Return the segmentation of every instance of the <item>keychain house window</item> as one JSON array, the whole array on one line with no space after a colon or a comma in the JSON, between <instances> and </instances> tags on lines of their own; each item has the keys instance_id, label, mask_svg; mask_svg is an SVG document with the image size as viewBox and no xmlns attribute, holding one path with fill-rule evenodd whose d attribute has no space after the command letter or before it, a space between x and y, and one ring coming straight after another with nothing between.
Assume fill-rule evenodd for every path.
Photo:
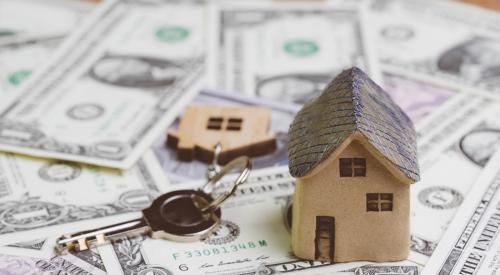
<instances>
[{"instance_id":1,"label":"keychain house window","mask_svg":"<svg viewBox=\"0 0 500 275\"><path fill-rule=\"evenodd\" d=\"M212 130L219 130L219 131L224 129L228 131L240 131L242 127L243 119L234 117L225 118L221 117L209 117L207 124L207 129Z\"/></svg>"},{"instance_id":2,"label":"keychain house window","mask_svg":"<svg viewBox=\"0 0 500 275\"><path fill-rule=\"evenodd\" d=\"M240 131L242 127L242 122L244 121L240 118L229 118L228 121L226 128L226 130L233 131Z\"/></svg>"},{"instance_id":3,"label":"keychain house window","mask_svg":"<svg viewBox=\"0 0 500 275\"><path fill-rule=\"evenodd\" d=\"M340 167L340 177L365 177L366 175L366 159L364 158L341 158L339 159Z\"/></svg>"},{"instance_id":4,"label":"keychain house window","mask_svg":"<svg viewBox=\"0 0 500 275\"><path fill-rule=\"evenodd\" d=\"M367 204L367 211L379 212L382 211L392 211L393 209L393 194L391 193L368 193L366 194Z\"/></svg>"},{"instance_id":5,"label":"keychain house window","mask_svg":"<svg viewBox=\"0 0 500 275\"><path fill-rule=\"evenodd\" d=\"M207 125L207 129L214 130L221 130L222 128L223 120L225 120L221 117L209 117L209 119Z\"/></svg>"}]
</instances>

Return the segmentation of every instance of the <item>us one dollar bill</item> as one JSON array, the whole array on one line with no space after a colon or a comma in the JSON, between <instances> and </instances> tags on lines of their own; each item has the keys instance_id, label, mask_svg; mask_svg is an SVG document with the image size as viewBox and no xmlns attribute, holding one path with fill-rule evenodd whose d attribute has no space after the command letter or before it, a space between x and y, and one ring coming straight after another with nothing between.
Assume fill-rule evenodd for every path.
<instances>
[{"instance_id":1,"label":"us one dollar bill","mask_svg":"<svg viewBox=\"0 0 500 275\"><path fill-rule=\"evenodd\" d=\"M175 117L180 108L196 93L204 75L204 28L205 22L203 6L198 4L170 4L112 0L99 7L61 46L49 62L32 76L19 92L22 97L15 98L0 114L0 150L81 162L110 167L126 169L131 167Z\"/></svg>"},{"instance_id":2,"label":"us one dollar bill","mask_svg":"<svg viewBox=\"0 0 500 275\"><path fill-rule=\"evenodd\" d=\"M329 1L325 3L310 3L306 5L264 2L221 4L212 9L212 39L209 59L211 84L220 89L282 102L301 104L320 93L333 77L344 69L354 66L360 67L378 82L381 78L369 40L361 27L361 18L357 1Z\"/></svg>"},{"instance_id":3,"label":"us one dollar bill","mask_svg":"<svg viewBox=\"0 0 500 275\"><path fill-rule=\"evenodd\" d=\"M384 70L407 74L412 77L445 85L467 91L482 92L488 95L500 96L500 74L497 68L500 64L500 19L496 13L468 5L461 4L455 1L412 0L408 1L386 0L368 2L366 6L366 28L374 34L377 54Z\"/></svg>"},{"instance_id":4,"label":"us one dollar bill","mask_svg":"<svg viewBox=\"0 0 500 275\"><path fill-rule=\"evenodd\" d=\"M288 165L287 154L288 129L295 115L299 108L294 105L285 104L257 98L248 97L231 93L225 93L214 91L204 90L198 94L190 104L203 105L230 106L256 106L265 107L271 109L271 123L269 131L276 136L277 142L277 148L273 153L258 157L252 159L253 168L257 169L277 166ZM179 161L177 158L177 150L165 146L164 136L154 145L154 150L163 168L172 184L196 180L205 179L207 171L207 164L196 160L188 162ZM180 119L178 118L169 127L169 131L177 130Z\"/></svg>"},{"instance_id":5,"label":"us one dollar bill","mask_svg":"<svg viewBox=\"0 0 500 275\"><path fill-rule=\"evenodd\" d=\"M158 274L277 274L283 273L304 274L327 274L337 272L361 274L371 274L364 271L377 269L367 267L374 264L367 262L358 262L339 264L301 260L294 257L291 251L290 238L284 219L287 204L293 192L295 180L288 174L288 166L257 170L252 173L247 182L239 187L234 196L222 205L222 224L220 229L203 241L192 243L181 243L162 240L155 240L145 236L122 239L108 246L98 249L110 274L144 274L148 272ZM231 187L232 180L223 180L215 191L214 197ZM418 266L410 263L386 264L386 266L398 266L415 270Z\"/></svg>"},{"instance_id":6,"label":"us one dollar bill","mask_svg":"<svg viewBox=\"0 0 500 275\"><path fill-rule=\"evenodd\" d=\"M460 209L460 214L456 215L434 253L424 269L423 274L451 275L452 274L474 274L489 275L498 274L500 263L500 239L498 236L500 225L500 154L495 154L485 168L469 193Z\"/></svg>"},{"instance_id":7,"label":"us one dollar bill","mask_svg":"<svg viewBox=\"0 0 500 275\"><path fill-rule=\"evenodd\" d=\"M467 94L457 95L434 114L417 127L419 134L419 159L421 166L422 180L412 186L411 195L411 230L412 234L410 260L423 265L429 259L459 208L487 163L500 144L500 124L497 118L500 116L500 104L480 97L472 97Z\"/></svg>"},{"instance_id":8,"label":"us one dollar bill","mask_svg":"<svg viewBox=\"0 0 500 275\"><path fill-rule=\"evenodd\" d=\"M42 160L10 154L0 154L0 245L12 244L17 247L26 248L26 241L31 241L34 237L41 238L95 228L96 224L103 225L140 217L140 210L149 206L153 199L168 189L168 183L154 155L150 152L146 155L130 170L124 171L62 161ZM43 252L42 246L38 251Z\"/></svg>"}]
</instances>

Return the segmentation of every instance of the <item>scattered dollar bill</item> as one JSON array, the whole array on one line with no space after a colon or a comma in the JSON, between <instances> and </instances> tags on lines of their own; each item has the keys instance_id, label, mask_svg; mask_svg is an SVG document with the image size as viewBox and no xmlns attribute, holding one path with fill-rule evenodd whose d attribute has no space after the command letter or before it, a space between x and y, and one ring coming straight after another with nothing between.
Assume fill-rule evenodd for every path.
<instances>
[{"instance_id":1,"label":"scattered dollar bill","mask_svg":"<svg viewBox=\"0 0 500 275\"><path fill-rule=\"evenodd\" d=\"M454 274L474 274L489 275L498 274L500 263L499 257L500 253L500 239L498 236L500 225L500 154L496 154L484 169L480 177L468 194L468 195L460 209L460 215L456 215L434 253L424 269L423 274L451 275Z\"/></svg>"},{"instance_id":2,"label":"scattered dollar bill","mask_svg":"<svg viewBox=\"0 0 500 275\"><path fill-rule=\"evenodd\" d=\"M298 109L296 106L271 101L262 99L247 97L230 93L224 93L206 90L200 93L192 102L192 104L205 105L230 105L232 106L245 105L266 107L272 109L270 132L276 135L277 141L277 149L272 153L264 156L253 158L253 168L256 169L277 166L287 165L287 151L288 129ZM162 136L155 146L155 152L159 160L171 183L179 183L187 181L198 180L206 178L207 168L207 164L195 160L188 162L182 162L177 159L177 150L165 147L165 136ZM169 128L169 131L177 129L179 121L179 117Z\"/></svg>"},{"instance_id":3,"label":"scattered dollar bill","mask_svg":"<svg viewBox=\"0 0 500 275\"><path fill-rule=\"evenodd\" d=\"M201 4L169 4L113 0L104 3L89 16L82 26L73 32L52 57L50 62L35 72L18 93L23 96L15 99L0 113L0 150L42 157L48 157L124 169L130 168L140 157L175 117L184 104L198 91L198 85L203 82L205 27L204 8Z\"/></svg>"},{"instance_id":4,"label":"scattered dollar bill","mask_svg":"<svg viewBox=\"0 0 500 275\"><path fill-rule=\"evenodd\" d=\"M451 100L417 128L421 136L419 140L419 158L422 174L421 181L412 186L411 203L412 223L411 227L412 237L410 259L411 260L423 265L432 254L439 241L444 234L449 224L488 161L500 144L500 123L498 119L500 115L500 104L477 97L472 97L467 94L462 94Z\"/></svg>"},{"instance_id":5,"label":"scattered dollar bill","mask_svg":"<svg viewBox=\"0 0 500 275\"><path fill-rule=\"evenodd\" d=\"M404 73L409 76L472 92L482 92L488 95L500 96L500 72L498 68L500 64L500 18L497 13L469 5L460 4L456 1L411 0L407 1L386 0L368 2L365 22L367 31L374 34L378 58L382 64L383 69L398 73Z\"/></svg>"},{"instance_id":6,"label":"scattered dollar bill","mask_svg":"<svg viewBox=\"0 0 500 275\"><path fill-rule=\"evenodd\" d=\"M333 77L345 69L354 66L360 67L377 81L381 80L377 66L376 60L368 39L361 28L361 17L356 1L329 1L325 3L310 3L306 5L272 2L222 4L212 10L212 28L209 61L211 77L210 81L213 86L226 91L236 92L282 102L301 104L320 93Z\"/></svg>"},{"instance_id":7,"label":"scattered dollar bill","mask_svg":"<svg viewBox=\"0 0 500 275\"><path fill-rule=\"evenodd\" d=\"M0 154L0 244L4 245L29 241L35 237L40 238L89 229L134 218L140 217L140 210L150 205L153 199L167 190L169 185L154 155L151 151L146 155L131 169L127 171L116 170L93 166L61 161L42 160L11 154Z\"/></svg>"}]
</instances>

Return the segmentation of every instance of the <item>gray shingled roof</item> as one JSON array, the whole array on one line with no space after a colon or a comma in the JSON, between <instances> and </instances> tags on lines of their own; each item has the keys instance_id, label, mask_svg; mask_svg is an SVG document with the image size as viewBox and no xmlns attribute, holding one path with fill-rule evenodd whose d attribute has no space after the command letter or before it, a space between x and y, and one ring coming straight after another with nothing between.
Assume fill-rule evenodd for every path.
<instances>
[{"instance_id":1,"label":"gray shingled roof","mask_svg":"<svg viewBox=\"0 0 500 275\"><path fill-rule=\"evenodd\" d=\"M416 134L412 123L405 113L398 107L386 93L361 70L355 67L344 71L334 79L320 96L304 105L290 126L288 146L289 169L292 176L301 177L305 175L325 159L348 137L357 131L365 135L370 143L407 176L411 181L419 181L419 169L417 159Z\"/></svg>"}]
</instances>

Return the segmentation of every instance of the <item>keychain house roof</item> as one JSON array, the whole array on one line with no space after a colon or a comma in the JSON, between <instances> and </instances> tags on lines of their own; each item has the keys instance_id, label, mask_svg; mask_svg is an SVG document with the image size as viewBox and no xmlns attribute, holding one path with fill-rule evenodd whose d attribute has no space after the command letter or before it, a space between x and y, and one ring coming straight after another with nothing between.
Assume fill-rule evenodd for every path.
<instances>
[{"instance_id":1,"label":"keychain house roof","mask_svg":"<svg viewBox=\"0 0 500 275\"><path fill-rule=\"evenodd\" d=\"M296 116L289 130L288 154L290 174L297 178L293 209L292 246L295 254L299 257L307 259L340 262L361 260L378 261L402 260L406 258L409 250L409 185L419 180L419 170L417 158L416 133L409 118L392 100L388 95L359 68L353 68L343 72L332 81L318 98L306 104Z\"/></svg>"}]
</instances>

